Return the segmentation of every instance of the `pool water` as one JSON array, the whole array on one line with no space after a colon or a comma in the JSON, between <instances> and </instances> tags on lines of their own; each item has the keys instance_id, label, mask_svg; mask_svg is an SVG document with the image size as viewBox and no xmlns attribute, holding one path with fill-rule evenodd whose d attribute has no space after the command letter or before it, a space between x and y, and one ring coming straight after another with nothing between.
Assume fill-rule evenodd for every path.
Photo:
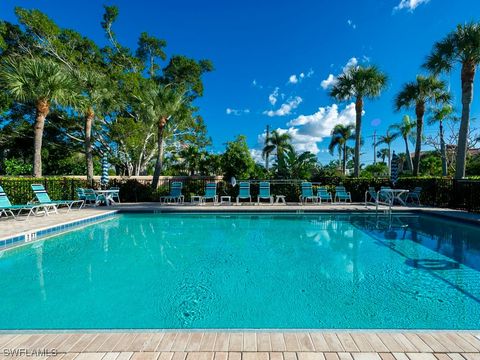
<instances>
[{"instance_id":1,"label":"pool water","mask_svg":"<svg viewBox=\"0 0 480 360\"><path fill-rule=\"evenodd\" d=\"M0 329L71 329L236 328L405 329L480 329L480 228L427 215L403 214L390 217L361 214L238 214L178 214L123 214L106 221L1 253L0 258Z\"/></svg>"}]
</instances>

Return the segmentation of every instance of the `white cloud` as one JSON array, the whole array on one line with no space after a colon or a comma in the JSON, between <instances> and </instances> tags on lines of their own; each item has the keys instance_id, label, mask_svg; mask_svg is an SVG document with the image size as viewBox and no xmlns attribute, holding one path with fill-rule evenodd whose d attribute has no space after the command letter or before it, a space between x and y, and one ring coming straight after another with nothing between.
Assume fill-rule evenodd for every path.
<instances>
[{"instance_id":1,"label":"white cloud","mask_svg":"<svg viewBox=\"0 0 480 360\"><path fill-rule=\"evenodd\" d=\"M337 79L333 74L329 74L327 78L327 79L321 81L321 87L325 90L330 87L334 85L337 81Z\"/></svg>"},{"instance_id":2,"label":"white cloud","mask_svg":"<svg viewBox=\"0 0 480 360\"><path fill-rule=\"evenodd\" d=\"M270 94L268 98L271 105L275 105L277 101L279 94L279 87L276 87L272 93Z\"/></svg>"},{"instance_id":3,"label":"white cloud","mask_svg":"<svg viewBox=\"0 0 480 360\"><path fill-rule=\"evenodd\" d=\"M291 114L291 111L297 108L303 100L301 97L297 96L295 97L290 99L285 103L282 104L279 109L275 110L264 111L264 114L268 115L269 117L280 116L285 116Z\"/></svg>"},{"instance_id":4,"label":"white cloud","mask_svg":"<svg viewBox=\"0 0 480 360\"><path fill-rule=\"evenodd\" d=\"M288 82L290 84L296 84L307 78L311 78L309 77L313 76L314 72L311 68L308 72L301 72L297 75L298 74L293 74L289 77Z\"/></svg>"},{"instance_id":5,"label":"white cloud","mask_svg":"<svg viewBox=\"0 0 480 360\"><path fill-rule=\"evenodd\" d=\"M336 84L338 75L336 76L330 73L326 79L322 80L320 84L323 89L325 90L332 86ZM351 57L353 58L350 58L342 69L343 73L347 71L350 67L354 67L358 65L358 61L356 57Z\"/></svg>"},{"instance_id":6,"label":"white cloud","mask_svg":"<svg viewBox=\"0 0 480 360\"><path fill-rule=\"evenodd\" d=\"M250 112L250 110L248 109L237 109L227 108L226 110L226 114L229 115L239 116L243 114L249 114Z\"/></svg>"},{"instance_id":7,"label":"white cloud","mask_svg":"<svg viewBox=\"0 0 480 360\"><path fill-rule=\"evenodd\" d=\"M346 64L342 69L343 72L346 72L350 67L354 67L358 65L358 61L356 57L353 57L349 59Z\"/></svg>"},{"instance_id":8,"label":"white cloud","mask_svg":"<svg viewBox=\"0 0 480 360\"><path fill-rule=\"evenodd\" d=\"M308 115L301 115L287 123L287 126L295 127L299 127L299 134L307 135L322 139L329 136L335 125L340 124L349 124L355 121L355 103L350 103L340 112L337 104L325 107L321 107L314 114Z\"/></svg>"},{"instance_id":9,"label":"white cloud","mask_svg":"<svg viewBox=\"0 0 480 360\"><path fill-rule=\"evenodd\" d=\"M401 0L399 4L395 7L394 6L394 11L397 11L405 9L410 12L413 12L419 5L428 3L430 1L428 0Z\"/></svg>"},{"instance_id":10,"label":"white cloud","mask_svg":"<svg viewBox=\"0 0 480 360\"><path fill-rule=\"evenodd\" d=\"M354 23L353 22L351 19L348 19L347 22L348 26L353 27L351 28L355 30L356 28L356 24Z\"/></svg>"},{"instance_id":11,"label":"white cloud","mask_svg":"<svg viewBox=\"0 0 480 360\"><path fill-rule=\"evenodd\" d=\"M293 74L289 77L288 83L294 84L298 83L299 79L298 81L297 75Z\"/></svg>"},{"instance_id":12,"label":"white cloud","mask_svg":"<svg viewBox=\"0 0 480 360\"><path fill-rule=\"evenodd\" d=\"M277 128L278 133L288 133L292 138L292 144L297 152L311 151L314 155L325 150L318 147L318 143L323 141L324 138L329 137L333 128L338 124L353 124L355 121L355 103L350 103L340 110L337 104L325 107L321 107L314 114L308 115L301 115L290 121L286 124L287 128ZM258 143L257 148L261 149L265 141L265 132L258 136ZM261 150L257 150L257 154L261 154Z\"/></svg>"},{"instance_id":13,"label":"white cloud","mask_svg":"<svg viewBox=\"0 0 480 360\"><path fill-rule=\"evenodd\" d=\"M250 153L254 161L259 164L264 164L265 162L265 161L262 156L262 150L260 149L250 149Z\"/></svg>"},{"instance_id":14,"label":"white cloud","mask_svg":"<svg viewBox=\"0 0 480 360\"><path fill-rule=\"evenodd\" d=\"M255 78L252 82L252 86L256 88L262 89L264 87L261 84L260 85L256 79Z\"/></svg>"}]
</instances>

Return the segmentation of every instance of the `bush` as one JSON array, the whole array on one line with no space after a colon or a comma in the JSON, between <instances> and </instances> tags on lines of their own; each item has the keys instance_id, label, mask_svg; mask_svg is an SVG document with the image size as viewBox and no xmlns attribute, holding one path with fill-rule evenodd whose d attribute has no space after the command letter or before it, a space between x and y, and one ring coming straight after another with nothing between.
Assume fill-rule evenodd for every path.
<instances>
[{"instance_id":1,"label":"bush","mask_svg":"<svg viewBox=\"0 0 480 360\"><path fill-rule=\"evenodd\" d=\"M31 184L43 184L50 196L53 200L76 199L76 193L75 189L78 187L86 187L86 181L81 179L61 177L38 178L26 177L0 177L0 183L12 203L17 204L24 204L33 200L35 196L31 188Z\"/></svg>"}]
</instances>

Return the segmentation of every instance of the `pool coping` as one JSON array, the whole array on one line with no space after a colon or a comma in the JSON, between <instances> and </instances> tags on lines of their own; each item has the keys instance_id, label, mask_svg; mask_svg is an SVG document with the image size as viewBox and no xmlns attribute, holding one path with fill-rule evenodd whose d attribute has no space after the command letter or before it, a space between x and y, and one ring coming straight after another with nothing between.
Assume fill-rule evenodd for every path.
<instances>
[{"instance_id":1,"label":"pool coping","mask_svg":"<svg viewBox=\"0 0 480 360\"><path fill-rule=\"evenodd\" d=\"M30 230L21 232L12 236L7 236L0 238L0 251L9 250L18 246L37 241L53 235L57 235L68 230L72 230L86 225L90 225L108 218L112 217L120 211L116 210L112 210L110 211L99 214L87 216L79 219L62 222L58 224L42 227L34 228Z\"/></svg>"}]
</instances>

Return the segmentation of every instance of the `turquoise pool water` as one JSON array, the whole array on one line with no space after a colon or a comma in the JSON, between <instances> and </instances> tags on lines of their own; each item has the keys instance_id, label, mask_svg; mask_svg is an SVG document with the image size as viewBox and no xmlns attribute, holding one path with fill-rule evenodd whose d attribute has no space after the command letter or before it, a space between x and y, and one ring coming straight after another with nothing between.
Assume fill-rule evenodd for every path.
<instances>
[{"instance_id":1,"label":"turquoise pool water","mask_svg":"<svg viewBox=\"0 0 480 360\"><path fill-rule=\"evenodd\" d=\"M409 214L397 215L392 218L358 214L261 215L165 214L123 214L104 222L1 253L0 262L0 329L193 328L377 328L480 329L480 228L429 216Z\"/></svg>"}]
</instances>

